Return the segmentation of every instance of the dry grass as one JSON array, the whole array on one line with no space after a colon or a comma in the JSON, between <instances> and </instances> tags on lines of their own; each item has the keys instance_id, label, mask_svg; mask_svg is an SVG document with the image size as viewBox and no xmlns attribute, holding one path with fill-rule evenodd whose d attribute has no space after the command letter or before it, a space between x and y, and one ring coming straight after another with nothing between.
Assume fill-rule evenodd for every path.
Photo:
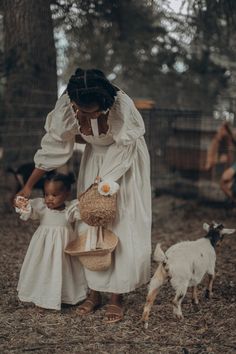
<instances>
[{"instance_id":1,"label":"dry grass","mask_svg":"<svg viewBox=\"0 0 236 354\"><path fill-rule=\"evenodd\" d=\"M105 308L100 309L94 314L83 318L76 315L76 306L64 307L61 312L39 309L30 304L23 304L17 300L16 288L21 264L30 239L37 225L18 221L14 214L7 214L1 217L1 263L1 292L0 353L110 353L155 353L166 354L189 353L193 354L202 353L236 353L236 256L236 235L226 238L217 259L217 275L214 287L214 295L212 301L206 301L202 295L200 299L200 308L197 313L192 306L189 293L185 298L183 308L184 320L180 322L173 318L171 303L173 294L169 286L164 286L152 310L148 329L144 330L143 326L139 323L147 291L146 286L124 296L124 303L126 311L124 321L111 325L102 324ZM157 240L161 241L164 250L178 240L195 239L203 235L202 223L213 219L224 223L228 227L236 227L235 211L199 205L195 202L167 197L159 197L153 201L153 247ZM104 304L108 294L104 294ZM200 289L203 295L204 286ZM153 270L157 265L153 263Z\"/></svg>"}]
</instances>

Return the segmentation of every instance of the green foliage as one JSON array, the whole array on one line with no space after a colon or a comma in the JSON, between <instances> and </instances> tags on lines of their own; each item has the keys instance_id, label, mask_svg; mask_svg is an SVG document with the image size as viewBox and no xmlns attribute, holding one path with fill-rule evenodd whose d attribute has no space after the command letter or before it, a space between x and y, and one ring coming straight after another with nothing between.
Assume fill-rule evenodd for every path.
<instances>
[{"instance_id":1,"label":"green foliage","mask_svg":"<svg viewBox=\"0 0 236 354\"><path fill-rule=\"evenodd\" d=\"M168 11L168 1L162 0L153 1L149 0L75 0L57 0L52 7L54 21L57 29L63 32L67 42L63 54L63 72L61 76L62 81L66 82L76 67L80 66L84 68L96 67L102 70L119 85L134 96L146 96L156 99L159 105L177 106L179 101L184 107L184 95L190 106L201 108L206 106L206 101L211 106L219 92L227 83L228 58L232 58L236 54L232 43L235 33L235 12L236 3L232 0L204 0L182 1L184 7L188 4L188 14L184 16ZM227 54L227 60L222 60L222 53Z\"/></svg>"},{"instance_id":2,"label":"green foliage","mask_svg":"<svg viewBox=\"0 0 236 354\"><path fill-rule=\"evenodd\" d=\"M75 67L80 66L85 67L97 67L105 71L108 75L113 74L117 81L129 85L128 82L142 80L153 75L152 73L162 73L163 65L167 66L169 71L176 71L175 64L179 55L183 50L175 38L170 35L164 23L165 17L160 7L152 1L132 0L119 0L111 1L107 0L93 1L78 1L67 2L67 8L62 11L60 16L56 15L58 8L54 10L54 18L58 26L62 25L66 37L69 44L64 54L69 59L65 79L69 76ZM64 21L60 23L60 18Z\"/></svg>"}]
</instances>

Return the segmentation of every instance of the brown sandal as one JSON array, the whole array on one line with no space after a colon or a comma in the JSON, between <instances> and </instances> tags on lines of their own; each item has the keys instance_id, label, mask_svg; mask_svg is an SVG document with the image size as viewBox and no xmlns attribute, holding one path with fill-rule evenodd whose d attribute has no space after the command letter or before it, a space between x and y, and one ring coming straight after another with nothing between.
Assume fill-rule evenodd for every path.
<instances>
[{"instance_id":1,"label":"brown sandal","mask_svg":"<svg viewBox=\"0 0 236 354\"><path fill-rule=\"evenodd\" d=\"M82 315L87 315L91 313L95 312L95 310L99 308L101 305L101 299L100 299L97 301L96 301L92 299L88 298L79 306L78 307L78 311L77 311L79 315L84 316Z\"/></svg>"},{"instance_id":2,"label":"brown sandal","mask_svg":"<svg viewBox=\"0 0 236 354\"><path fill-rule=\"evenodd\" d=\"M105 315L104 323L108 324L113 323L114 323L118 322L122 320L124 316L124 313L122 307L119 306L114 304L109 304L108 303L107 308Z\"/></svg>"}]
</instances>

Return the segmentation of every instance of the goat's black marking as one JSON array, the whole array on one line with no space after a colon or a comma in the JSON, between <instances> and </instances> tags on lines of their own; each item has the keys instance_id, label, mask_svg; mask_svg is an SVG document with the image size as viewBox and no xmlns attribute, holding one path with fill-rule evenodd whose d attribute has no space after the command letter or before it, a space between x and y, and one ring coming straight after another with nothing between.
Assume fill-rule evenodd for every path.
<instances>
[{"instance_id":1,"label":"goat's black marking","mask_svg":"<svg viewBox=\"0 0 236 354\"><path fill-rule=\"evenodd\" d=\"M177 297L177 301L180 301L183 297L185 295L181 294Z\"/></svg>"},{"instance_id":2,"label":"goat's black marking","mask_svg":"<svg viewBox=\"0 0 236 354\"><path fill-rule=\"evenodd\" d=\"M220 224L216 226L213 224L211 224L208 232L206 236L205 237L210 240L211 245L215 248L217 244L222 238L221 232L224 228L223 224Z\"/></svg>"},{"instance_id":3,"label":"goat's black marking","mask_svg":"<svg viewBox=\"0 0 236 354\"><path fill-rule=\"evenodd\" d=\"M201 252L201 257L203 257L203 254Z\"/></svg>"}]
</instances>

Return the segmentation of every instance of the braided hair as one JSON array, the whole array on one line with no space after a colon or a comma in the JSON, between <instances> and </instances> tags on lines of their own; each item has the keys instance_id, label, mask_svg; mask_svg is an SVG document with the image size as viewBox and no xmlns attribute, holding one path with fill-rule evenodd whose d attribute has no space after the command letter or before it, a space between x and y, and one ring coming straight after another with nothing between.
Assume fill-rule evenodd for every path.
<instances>
[{"instance_id":1,"label":"braided hair","mask_svg":"<svg viewBox=\"0 0 236 354\"><path fill-rule=\"evenodd\" d=\"M67 92L71 101L74 101L78 106L83 107L88 107L98 105L100 110L105 110L109 109L113 105L118 89L111 84L102 71L95 69L85 70L78 68L69 80L67 87Z\"/></svg>"},{"instance_id":2,"label":"braided hair","mask_svg":"<svg viewBox=\"0 0 236 354\"><path fill-rule=\"evenodd\" d=\"M68 174L57 173L57 172L52 171L48 173L47 173L44 178L44 183L49 182L61 182L66 190L70 191L71 189L71 185L75 182L75 178L73 173L72 172Z\"/></svg>"}]
</instances>

